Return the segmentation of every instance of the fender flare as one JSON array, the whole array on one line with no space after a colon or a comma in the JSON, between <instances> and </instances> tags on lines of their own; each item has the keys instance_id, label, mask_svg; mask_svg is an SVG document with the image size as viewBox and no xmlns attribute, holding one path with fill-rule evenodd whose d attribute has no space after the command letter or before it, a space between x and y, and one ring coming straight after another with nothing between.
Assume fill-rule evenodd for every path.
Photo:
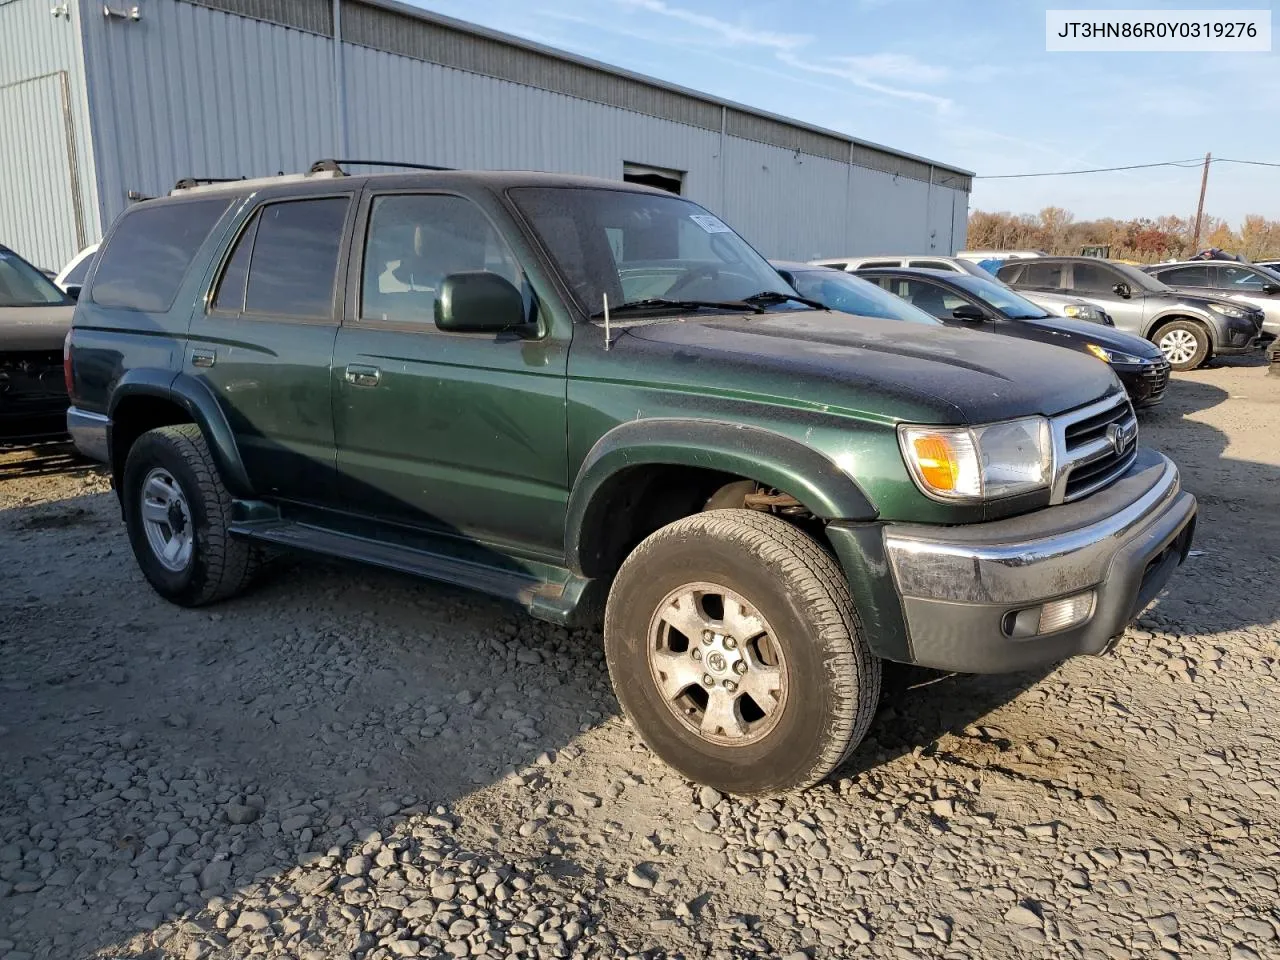
<instances>
[{"instance_id":1,"label":"fender flare","mask_svg":"<svg viewBox=\"0 0 1280 960\"><path fill-rule=\"evenodd\" d=\"M879 512L854 479L840 469L831 459L809 446L771 430L730 422L700 419L654 418L622 422L599 438L581 464L566 507L565 556L571 569L581 570L581 550L592 504L611 479L629 468L651 465L689 466L739 475L789 493L820 519L873 520Z\"/></svg>"},{"instance_id":2,"label":"fender flare","mask_svg":"<svg viewBox=\"0 0 1280 960\"><path fill-rule=\"evenodd\" d=\"M206 439L222 480L234 497L251 499L254 494L231 428L216 397L204 381L187 375L152 369L139 368L128 371L113 390L108 412L111 423L115 421L117 408L127 398L145 396L160 398L180 406L200 428Z\"/></svg>"}]
</instances>

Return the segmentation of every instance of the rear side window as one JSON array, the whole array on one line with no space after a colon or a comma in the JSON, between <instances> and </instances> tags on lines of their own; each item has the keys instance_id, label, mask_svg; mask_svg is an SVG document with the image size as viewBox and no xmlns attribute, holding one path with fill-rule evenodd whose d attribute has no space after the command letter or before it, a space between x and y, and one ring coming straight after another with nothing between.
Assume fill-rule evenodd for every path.
<instances>
[{"instance_id":1,"label":"rear side window","mask_svg":"<svg viewBox=\"0 0 1280 960\"><path fill-rule=\"evenodd\" d=\"M1156 278L1162 282L1172 286L1203 287L1210 286L1211 268L1203 265L1188 266L1155 273Z\"/></svg>"},{"instance_id":2,"label":"rear side window","mask_svg":"<svg viewBox=\"0 0 1280 960\"><path fill-rule=\"evenodd\" d=\"M253 244L245 296L244 313L267 317L287 317L309 319L331 319L333 311L333 296L339 255L349 200L345 197L279 202L264 207L260 213Z\"/></svg>"},{"instance_id":3,"label":"rear side window","mask_svg":"<svg viewBox=\"0 0 1280 960\"><path fill-rule=\"evenodd\" d=\"M1063 266L1059 264L1053 264L1031 263L1024 266L1018 281L1019 284L1046 289L1058 289L1061 285Z\"/></svg>"},{"instance_id":4,"label":"rear side window","mask_svg":"<svg viewBox=\"0 0 1280 960\"><path fill-rule=\"evenodd\" d=\"M170 309L183 279L197 251L230 203L232 198L223 197L182 203L142 204L125 215L98 256L99 263L90 294L93 303L108 307L153 312L165 312Z\"/></svg>"}]
</instances>

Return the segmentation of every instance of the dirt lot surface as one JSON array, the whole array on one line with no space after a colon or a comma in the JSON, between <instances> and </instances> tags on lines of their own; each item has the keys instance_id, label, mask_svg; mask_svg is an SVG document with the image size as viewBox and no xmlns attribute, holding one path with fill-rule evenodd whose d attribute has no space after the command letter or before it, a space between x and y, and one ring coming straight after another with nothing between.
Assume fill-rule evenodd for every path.
<instances>
[{"instance_id":1,"label":"dirt lot surface","mask_svg":"<svg viewBox=\"0 0 1280 960\"><path fill-rule=\"evenodd\" d=\"M1143 440L1174 456L1202 507L1195 555L1114 652L1029 675L981 678L893 670L870 737L833 782L784 800L743 803L692 786L659 765L617 714L597 634L548 627L497 601L376 571L306 560L281 565L251 596L198 612L172 607L155 596L138 573L104 477L52 451L0 454L0 958L298 958L674 956L1220 958L1280 957L1280 380L1245 362L1177 377L1165 407L1142 417Z\"/></svg>"}]
</instances>

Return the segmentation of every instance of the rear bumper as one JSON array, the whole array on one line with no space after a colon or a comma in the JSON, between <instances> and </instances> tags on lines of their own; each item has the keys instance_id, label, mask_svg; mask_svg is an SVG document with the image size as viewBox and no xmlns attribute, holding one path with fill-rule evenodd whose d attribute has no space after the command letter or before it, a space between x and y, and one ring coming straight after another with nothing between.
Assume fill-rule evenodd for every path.
<instances>
[{"instance_id":1,"label":"rear bumper","mask_svg":"<svg viewBox=\"0 0 1280 960\"><path fill-rule=\"evenodd\" d=\"M854 525L833 524L827 529L846 569L868 633L884 630L882 637L868 637L879 655L939 669L976 673L1008 672L1052 663L1076 654L1099 653L1151 602L1187 554L1194 531L1197 501L1181 489L1176 467L1160 454L1144 449L1129 471L1109 488L1081 501L991 523L946 527L899 524L878 525L882 562L865 554L876 547L865 526L857 536L848 535ZM1010 635L1013 615L1052 600L1090 591L1093 596L1089 617L1077 626L1023 639ZM892 589L855 585L852 576L874 574L877 567Z\"/></svg>"},{"instance_id":2,"label":"rear bumper","mask_svg":"<svg viewBox=\"0 0 1280 960\"><path fill-rule=\"evenodd\" d=\"M88 458L105 463L109 461L108 434L109 418L101 414L81 410L73 406L66 411L65 420L66 429L78 451Z\"/></svg>"}]
</instances>

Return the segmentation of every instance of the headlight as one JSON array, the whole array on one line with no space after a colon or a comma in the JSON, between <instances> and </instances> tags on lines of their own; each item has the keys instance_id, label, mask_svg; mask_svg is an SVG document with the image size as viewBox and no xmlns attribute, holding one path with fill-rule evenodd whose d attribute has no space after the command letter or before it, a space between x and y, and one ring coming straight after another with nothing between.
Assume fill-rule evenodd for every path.
<instances>
[{"instance_id":1,"label":"headlight","mask_svg":"<svg viewBox=\"0 0 1280 960\"><path fill-rule=\"evenodd\" d=\"M1230 305L1215 303L1208 303L1209 308L1220 315L1231 318L1245 318L1249 316L1248 312L1244 310Z\"/></svg>"},{"instance_id":2,"label":"headlight","mask_svg":"<svg viewBox=\"0 0 1280 960\"><path fill-rule=\"evenodd\" d=\"M1103 312L1098 308L1089 304L1068 304L1064 306L1063 311L1066 316L1083 320L1094 322L1103 322Z\"/></svg>"},{"instance_id":3,"label":"headlight","mask_svg":"<svg viewBox=\"0 0 1280 960\"><path fill-rule=\"evenodd\" d=\"M1147 364L1155 361L1108 349L1094 343L1087 343L1086 347L1091 354L1107 363L1138 364Z\"/></svg>"},{"instance_id":4,"label":"headlight","mask_svg":"<svg viewBox=\"0 0 1280 960\"><path fill-rule=\"evenodd\" d=\"M1005 497L1045 488L1049 485L1053 470L1053 451L1048 421L1042 417L1031 417L978 427L945 427L900 425L898 429L901 450L914 480L922 492L934 499L972 501Z\"/></svg>"}]
</instances>

